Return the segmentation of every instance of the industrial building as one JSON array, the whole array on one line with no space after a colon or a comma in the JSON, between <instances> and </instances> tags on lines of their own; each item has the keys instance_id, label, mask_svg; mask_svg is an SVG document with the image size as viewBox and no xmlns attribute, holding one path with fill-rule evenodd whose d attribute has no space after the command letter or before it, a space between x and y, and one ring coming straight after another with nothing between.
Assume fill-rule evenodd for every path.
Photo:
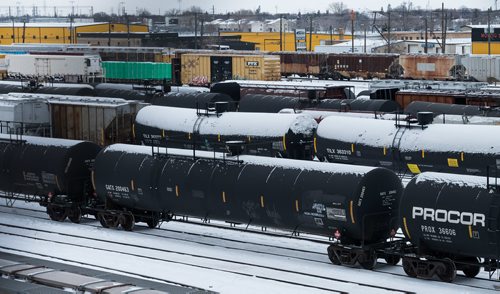
<instances>
[{"instance_id":1,"label":"industrial building","mask_svg":"<svg viewBox=\"0 0 500 294\"><path fill-rule=\"evenodd\" d=\"M148 32L148 26L140 24L102 23L20 23L12 22L10 23L0 23L0 45L8 45L14 43L56 43L61 44L78 43L78 33L112 32L110 33L121 32L129 32L134 33L143 32Z\"/></svg>"}]
</instances>

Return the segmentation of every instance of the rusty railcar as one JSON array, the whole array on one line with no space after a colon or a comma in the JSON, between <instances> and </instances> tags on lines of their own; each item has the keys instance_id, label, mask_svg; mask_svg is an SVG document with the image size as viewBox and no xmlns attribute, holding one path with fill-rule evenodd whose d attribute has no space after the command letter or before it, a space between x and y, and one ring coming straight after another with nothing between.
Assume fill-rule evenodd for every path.
<instances>
[{"instance_id":1,"label":"rusty railcar","mask_svg":"<svg viewBox=\"0 0 500 294\"><path fill-rule=\"evenodd\" d=\"M482 91L449 91L427 90L403 90L396 93L396 101L402 108L406 108L407 105L414 101L420 101L438 103L469 105L496 107L500 106L500 97L495 93L490 93Z\"/></svg>"},{"instance_id":2,"label":"rusty railcar","mask_svg":"<svg viewBox=\"0 0 500 294\"><path fill-rule=\"evenodd\" d=\"M403 78L412 79L439 80L462 80L465 76L465 68L461 63L461 57L457 55L435 55L413 54L401 55L399 58L399 62L404 71Z\"/></svg>"},{"instance_id":3,"label":"rusty railcar","mask_svg":"<svg viewBox=\"0 0 500 294\"><path fill-rule=\"evenodd\" d=\"M284 76L298 75L301 76L316 76L321 78L325 77L327 64L328 54L324 53L320 53L310 52L306 53L294 52L279 52L275 54L279 54L281 62L281 74Z\"/></svg>"},{"instance_id":4,"label":"rusty railcar","mask_svg":"<svg viewBox=\"0 0 500 294\"><path fill-rule=\"evenodd\" d=\"M357 78L359 77L367 79L374 78L389 78L387 77L396 78L401 74L398 61L399 55L397 54L329 54L327 61L327 70L329 75L337 76L339 75L346 78Z\"/></svg>"}]
</instances>

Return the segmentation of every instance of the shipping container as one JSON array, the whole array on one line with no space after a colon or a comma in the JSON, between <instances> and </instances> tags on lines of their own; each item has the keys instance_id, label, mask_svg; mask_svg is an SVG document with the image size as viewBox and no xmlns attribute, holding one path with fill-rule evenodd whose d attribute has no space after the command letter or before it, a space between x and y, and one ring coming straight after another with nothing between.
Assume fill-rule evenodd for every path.
<instances>
[{"instance_id":1,"label":"shipping container","mask_svg":"<svg viewBox=\"0 0 500 294\"><path fill-rule=\"evenodd\" d=\"M142 62L130 62L110 61L106 61L102 63L105 78L109 80L125 80L132 81L149 79L150 80L172 80L172 71L170 63Z\"/></svg>"},{"instance_id":2,"label":"shipping container","mask_svg":"<svg viewBox=\"0 0 500 294\"><path fill-rule=\"evenodd\" d=\"M413 54L409 55L401 55L399 58L399 62L404 71L403 77L410 79L450 80L457 79L459 80L465 78L465 70L461 62L461 56L457 55L426 55Z\"/></svg>"},{"instance_id":3,"label":"shipping container","mask_svg":"<svg viewBox=\"0 0 500 294\"><path fill-rule=\"evenodd\" d=\"M180 72L182 84L202 86L206 86L216 82L233 79L238 80L257 80L273 81L281 79L280 68L280 60L278 56L264 55L265 54L257 55L207 54L186 53L181 55L180 62Z\"/></svg>"}]
</instances>

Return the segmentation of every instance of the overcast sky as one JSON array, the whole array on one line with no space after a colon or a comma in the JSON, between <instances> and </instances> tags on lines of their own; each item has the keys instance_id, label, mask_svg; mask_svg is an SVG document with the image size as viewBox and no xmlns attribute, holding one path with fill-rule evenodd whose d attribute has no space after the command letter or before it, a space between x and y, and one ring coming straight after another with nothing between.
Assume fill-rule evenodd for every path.
<instances>
[{"instance_id":1,"label":"overcast sky","mask_svg":"<svg viewBox=\"0 0 500 294\"><path fill-rule=\"evenodd\" d=\"M348 0L342 1L320 0L213 0L98 0L0 0L0 6L26 6L28 11L32 10L29 7L36 5L43 7L45 3L46 11L53 11L55 6L62 8L62 6L72 7L72 5L82 7L78 10L87 12L87 8L82 8L85 6L93 6L95 12L102 11L108 13L112 12L116 13L120 5L124 5L128 14L132 14L139 8L145 8L154 13L163 13L172 9L178 9L185 10L192 6L198 6L207 11L212 12L212 6L216 13L224 13L241 9L247 9L256 10L260 4L262 11L285 13L296 13L300 11L302 13L321 11L328 9L329 4L335 2L343 2L346 7L359 10L367 9L372 10L378 10L382 7L386 9L389 3L394 7L399 5L404 2L412 2L414 7L419 6L423 8L429 7L434 8L441 7L441 3L444 2L446 7L451 8L458 8L465 6L472 8L486 9L491 6L494 8L495 0L477 0L473 1L457 0L447 0L443 1L435 0L399 0L395 1L379 0Z\"/></svg>"}]
</instances>

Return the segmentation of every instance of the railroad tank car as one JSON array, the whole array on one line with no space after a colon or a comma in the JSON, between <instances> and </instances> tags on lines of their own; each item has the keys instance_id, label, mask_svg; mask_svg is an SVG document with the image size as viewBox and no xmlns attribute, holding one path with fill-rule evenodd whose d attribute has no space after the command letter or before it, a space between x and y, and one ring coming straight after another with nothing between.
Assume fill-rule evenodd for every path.
<instances>
[{"instance_id":1,"label":"railroad tank car","mask_svg":"<svg viewBox=\"0 0 500 294\"><path fill-rule=\"evenodd\" d=\"M47 211L51 219L62 221L68 216L72 222L79 222L82 212L78 205L84 203L92 193L90 178L91 170L95 158L101 147L91 142L27 136L17 136L0 134L0 161L2 165L0 180L0 189L8 193L30 195L42 198L41 203L47 206Z\"/></svg>"},{"instance_id":2,"label":"railroad tank car","mask_svg":"<svg viewBox=\"0 0 500 294\"><path fill-rule=\"evenodd\" d=\"M95 96L101 97L118 98L129 100L147 101L151 98L144 93L142 93L138 91L131 90L115 89L107 88L109 89L99 88L95 88L94 91Z\"/></svg>"},{"instance_id":3,"label":"railroad tank car","mask_svg":"<svg viewBox=\"0 0 500 294\"><path fill-rule=\"evenodd\" d=\"M217 113L201 113L193 109L158 106L148 106L143 108L138 112L134 126L134 132L137 144L178 148L224 152L226 148L225 142L240 141L244 146L246 154L301 159L312 159L313 155L312 149L313 135L317 125L316 121L308 115L294 114L248 113L233 112Z\"/></svg>"},{"instance_id":4,"label":"railroad tank car","mask_svg":"<svg viewBox=\"0 0 500 294\"><path fill-rule=\"evenodd\" d=\"M455 175L427 172L414 177L407 185L400 203L400 217L403 233L409 241L418 246L418 252L420 256L427 256L427 260L409 256L403 257L403 268L408 275L415 276L432 277L435 272L442 280L452 281L456 274L456 269L463 271L466 276L473 277L479 273L481 266L487 266L490 261L497 265L500 258L500 245L498 241L500 237L500 196L497 191L488 186L486 178L473 176ZM485 261L482 265L479 258Z\"/></svg>"},{"instance_id":5,"label":"railroad tank car","mask_svg":"<svg viewBox=\"0 0 500 294\"><path fill-rule=\"evenodd\" d=\"M500 112L496 109L488 107L483 107L475 105L463 105L453 104L439 103L435 103L420 101L414 101L409 103L404 110L404 112L411 115L416 116L418 112L426 111L433 112L435 116L442 114L462 115L471 116L481 116L496 117L500 117Z\"/></svg>"},{"instance_id":6,"label":"railroad tank car","mask_svg":"<svg viewBox=\"0 0 500 294\"><path fill-rule=\"evenodd\" d=\"M393 121L381 120L368 120L360 118L329 116L321 121L317 129L314 146L317 157L325 161L375 166L384 166L402 172L409 172L416 174L425 171L433 171L475 175L486 175L489 167L495 167L500 156L500 139L495 135L497 131L496 126L438 124L424 125L397 124Z\"/></svg>"},{"instance_id":7,"label":"railroad tank car","mask_svg":"<svg viewBox=\"0 0 500 294\"><path fill-rule=\"evenodd\" d=\"M247 94L242 97L239 103L238 110L240 112L250 112L273 113L278 113L282 109L287 108L300 109L309 106L311 102L310 99L304 98L286 96L274 95L251 94Z\"/></svg>"},{"instance_id":8,"label":"railroad tank car","mask_svg":"<svg viewBox=\"0 0 500 294\"><path fill-rule=\"evenodd\" d=\"M198 151L196 157L192 156L192 151L158 148L158 156L152 155L150 146L115 144L105 148L96 157L94 179L96 191L103 201L114 205L116 214L128 216L128 220L121 225L127 229L143 215L164 213L200 217L206 219L217 219L235 223L245 223L307 232L334 237L348 245L361 246L359 258L351 261L369 266L375 257L366 246L384 241L397 229L397 211L403 187L398 177L389 169L332 164L310 161L260 157L245 155L223 159L221 154ZM119 223L113 220L119 217L110 212L106 215L98 215L104 226L115 226Z\"/></svg>"},{"instance_id":9,"label":"railroad tank car","mask_svg":"<svg viewBox=\"0 0 500 294\"><path fill-rule=\"evenodd\" d=\"M167 93L166 95L159 97L155 97L151 99L151 104L161 106L177 107L181 108L204 109L214 107L216 102L228 102L228 110L232 111L236 109L236 104L233 99L229 96L224 94L214 93Z\"/></svg>"}]
</instances>

